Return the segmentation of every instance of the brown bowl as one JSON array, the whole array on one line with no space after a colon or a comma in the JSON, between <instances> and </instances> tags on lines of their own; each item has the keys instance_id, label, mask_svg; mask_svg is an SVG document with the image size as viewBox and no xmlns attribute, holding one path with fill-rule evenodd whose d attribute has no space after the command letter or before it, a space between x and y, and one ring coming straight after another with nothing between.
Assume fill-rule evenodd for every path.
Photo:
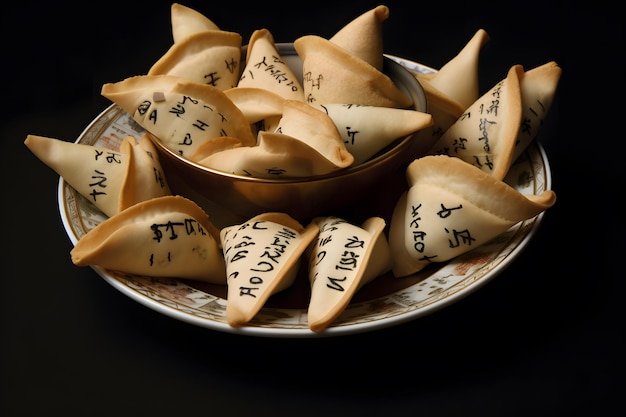
<instances>
[{"instance_id":1,"label":"brown bowl","mask_svg":"<svg viewBox=\"0 0 626 417\"><path fill-rule=\"evenodd\" d=\"M266 212L284 212L303 222L322 214L328 215L350 206L376 187L405 167L407 163L426 152L433 143L426 143L422 137L418 140L414 134L397 140L366 162L330 174L305 178L285 179L264 179L231 174L206 167L190 161L167 148L156 140L155 144L160 153L163 166L173 191L178 192L178 188L184 188L236 215L248 218ZM389 57L385 57L383 72L389 76L399 88L413 100L415 110L426 112L427 106L425 93L416 78L404 67ZM302 62L292 45L279 43L277 46L283 58L296 74L302 74Z\"/></svg>"}]
</instances>

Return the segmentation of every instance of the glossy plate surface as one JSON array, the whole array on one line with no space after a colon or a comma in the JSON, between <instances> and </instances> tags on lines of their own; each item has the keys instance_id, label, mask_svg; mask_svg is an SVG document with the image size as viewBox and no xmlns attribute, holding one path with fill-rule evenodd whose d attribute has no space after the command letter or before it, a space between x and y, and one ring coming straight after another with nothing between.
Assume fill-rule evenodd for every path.
<instances>
[{"instance_id":1,"label":"glossy plate surface","mask_svg":"<svg viewBox=\"0 0 626 417\"><path fill-rule=\"evenodd\" d=\"M432 313L461 299L487 283L513 262L532 238L542 219L541 214L534 218L518 223L492 241L437 267L425 269L412 276L399 279L387 274L376 279L362 288L339 318L325 331L318 333L308 330L306 305L308 281L302 280L292 288L271 297L267 304L246 327L234 328L228 325L225 318L226 298L226 287L176 279L158 279L111 272L95 266L93 270L106 281L126 296L158 312L188 323L218 331L252 336L300 338L337 336L367 332L404 323ZM76 142L117 150L124 136L131 135L139 139L144 131L130 116L115 104L106 109L85 129ZM107 217L60 178L58 188L58 204L64 228L73 244ZM505 181L524 194L538 194L551 187L551 175L547 155L539 143L533 142L511 168ZM244 220L232 218L218 207L193 195L186 195L204 208L215 225L220 227ZM414 72L433 72L431 68L401 58L389 56ZM168 176L168 181L175 183L175 179ZM392 207L396 201L388 201Z\"/></svg>"}]
</instances>

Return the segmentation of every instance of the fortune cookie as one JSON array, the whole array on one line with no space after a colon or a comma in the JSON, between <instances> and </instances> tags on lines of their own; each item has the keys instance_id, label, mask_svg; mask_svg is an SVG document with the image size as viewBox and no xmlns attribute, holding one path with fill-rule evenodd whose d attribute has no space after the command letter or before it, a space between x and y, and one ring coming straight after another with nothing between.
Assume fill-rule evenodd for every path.
<instances>
[{"instance_id":1,"label":"fortune cookie","mask_svg":"<svg viewBox=\"0 0 626 417\"><path fill-rule=\"evenodd\" d=\"M418 272L430 264L444 262L484 244L519 222L534 217L552 206L556 200L556 195L551 189L536 195L525 195L485 171L458 158L445 155L428 155L415 160L408 167L406 172L409 189L401 195L393 211L389 233L389 243L394 261L392 272L398 278Z\"/></svg>"},{"instance_id":2,"label":"fortune cookie","mask_svg":"<svg viewBox=\"0 0 626 417\"><path fill-rule=\"evenodd\" d=\"M172 35L174 44L180 42L190 36L198 33L210 31L218 31L221 29L213 21L201 13L191 8L178 3L172 3L170 11Z\"/></svg>"},{"instance_id":3,"label":"fortune cookie","mask_svg":"<svg viewBox=\"0 0 626 417\"><path fill-rule=\"evenodd\" d=\"M199 164L222 171L234 174L262 178L300 178L327 174L352 165L354 158L346 148L332 120L323 112L303 102L294 100L284 100L283 113L274 132L262 130L258 132L258 144L254 146L239 146L235 144L219 152L202 152L208 149L204 145L197 154L204 153L202 160L193 155Z\"/></svg>"},{"instance_id":4,"label":"fortune cookie","mask_svg":"<svg viewBox=\"0 0 626 417\"><path fill-rule=\"evenodd\" d=\"M236 87L224 91L225 95L241 110L244 116L251 125L255 124L261 121L271 118L281 117L284 109L284 100L286 99L271 91L266 89L255 87Z\"/></svg>"},{"instance_id":5,"label":"fortune cookie","mask_svg":"<svg viewBox=\"0 0 626 417\"><path fill-rule=\"evenodd\" d=\"M422 75L417 76L423 87L428 89L427 91L434 89L450 99L458 102L463 109L467 108L477 100L479 96L479 62L480 52L483 46L489 39L487 32L483 29L479 29L459 53L443 66L434 74Z\"/></svg>"},{"instance_id":6,"label":"fortune cookie","mask_svg":"<svg viewBox=\"0 0 626 417\"><path fill-rule=\"evenodd\" d=\"M240 70L242 37L238 33L221 30L214 22L195 10L174 2L171 7L171 20L173 43L166 53L152 65L146 75L171 75L202 84L207 84L222 90L234 87L238 80Z\"/></svg>"},{"instance_id":7,"label":"fortune cookie","mask_svg":"<svg viewBox=\"0 0 626 417\"><path fill-rule=\"evenodd\" d=\"M332 36L329 40L336 45L341 47L353 55L368 63L379 71L382 71L383 65L383 22L387 20L390 14L388 6L380 5L369 10L351 21Z\"/></svg>"},{"instance_id":8,"label":"fortune cookie","mask_svg":"<svg viewBox=\"0 0 626 417\"><path fill-rule=\"evenodd\" d=\"M38 158L52 169L80 194L92 203L106 215L110 217L131 206L142 201L171 194L170 189L158 158L158 154L151 140L144 134L138 142L133 136L128 136L123 139L119 151L84 144L69 142L57 139L33 135L28 135L24 143Z\"/></svg>"},{"instance_id":9,"label":"fortune cookie","mask_svg":"<svg viewBox=\"0 0 626 417\"><path fill-rule=\"evenodd\" d=\"M245 67L238 82L237 87L251 87L264 89L272 92L286 99L304 101L304 91L302 86L295 73L283 59L275 44L274 39L269 30L265 29L260 29L253 32L247 47Z\"/></svg>"},{"instance_id":10,"label":"fortune cookie","mask_svg":"<svg viewBox=\"0 0 626 417\"><path fill-rule=\"evenodd\" d=\"M384 59L383 53L382 24L389 16L389 9L384 4L366 12L347 24L328 40L316 35L301 36L294 41L294 47L302 60L303 82L305 101L313 106L320 106L333 103L344 104L353 104L382 107L408 108L413 104L412 99L405 94L394 84L393 80L382 71Z\"/></svg>"},{"instance_id":11,"label":"fortune cookie","mask_svg":"<svg viewBox=\"0 0 626 417\"><path fill-rule=\"evenodd\" d=\"M430 114L408 109L342 104L328 104L321 107L334 122L348 150L354 157L353 165L358 165L368 160L378 152L398 139L405 137L432 125L433 120Z\"/></svg>"},{"instance_id":12,"label":"fortune cookie","mask_svg":"<svg viewBox=\"0 0 626 417\"><path fill-rule=\"evenodd\" d=\"M303 61L303 85L306 102L314 106L319 106L332 103L365 105L383 107L408 108L413 104L411 99L400 90L388 76L365 61L326 39L315 35L306 35L298 38L294 42L294 46Z\"/></svg>"},{"instance_id":13,"label":"fortune cookie","mask_svg":"<svg viewBox=\"0 0 626 417\"><path fill-rule=\"evenodd\" d=\"M535 138L542 125L543 121L550 109L556 92L562 71L555 61L551 61L527 71L525 71L521 79L522 113L521 125L515 145L512 161L515 161L519 156Z\"/></svg>"},{"instance_id":14,"label":"fortune cookie","mask_svg":"<svg viewBox=\"0 0 626 417\"><path fill-rule=\"evenodd\" d=\"M356 292L364 285L386 272L391 271L393 261L387 239L384 233L385 221L379 217L370 217L359 227L335 216L317 217L313 221L319 225L319 236L307 251L309 263L309 279L311 286L311 296L308 308L308 325L311 330L318 332L328 327L345 309Z\"/></svg>"},{"instance_id":15,"label":"fortune cookie","mask_svg":"<svg viewBox=\"0 0 626 417\"><path fill-rule=\"evenodd\" d=\"M223 91L227 96L242 112L250 124L253 132L266 131L272 132L276 129L282 115L284 108L284 103L286 99L273 92L263 88L251 87L237 87Z\"/></svg>"},{"instance_id":16,"label":"fortune cookie","mask_svg":"<svg viewBox=\"0 0 626 417\"><path fill-rule=\"evenodd\" d=\"M220 149L213 149L208 153L208 146L201 147L193 158L199 164L217 170L232 174L250 177L272 179L309 178L308 177L327 174L335 171L340 168L336 164L307 143L293 137L279 133L259 131L259 145L251 147L233 143ZM199 159L203 152L205 156Z\"/></svg>"},{"instance_id":17,"label":"fortune cookie","mask_svg":"<svg viewBox=\"0 0 626 417\"><path fill-rule=\"evenodd\" d=\"M514 65L509 70L506 78L498 83L472 104L456 122L441 136L428 153L433 154L444 154L457 157L468 163L477 167L492 175L498 180L502 180L508 171L513 160L513 155L522 117L522 103L520 81L523 75L523 69L521 65Z\"/></svg>"},{"instance_id":18,"label":"fortune cookie","mask_svg":"<svg viewBox=\"0 0 626 417\"><path fill-rule=\"evenodd\" d=\"M101 91L102 95L117 104L126 111L143 127L169 149L185 157L194 153L199 146L215 138L226 136L237 138L245 145L250 146L256 144L256 139L247 120L239 108L218 88L185 80L179 77L164 75L139 75L118 82L104 84Z\"/></svg>"},{"instance_id":19,"label":"fortune cookie","mask_svg":"<svg viewBox=\"0 0 626 417\"><path fill-rule=\"evenodd\" d=\"M227 296L226 319L229 325L236 327L244 325L254 318L271 295L284 290L292 285L296 277L303 253L319 232L318 224L312 223L305 227L286 214L272 212L255 216L243 224L224 227L220 233L222 247L226 264L228 292Z\"/></svg>"},{"instance_id":20,"label":"fortune cookie","mask_svg":"<svg viewBox=\"0 0 626 417\"><path fill-rule=\"evenodd\" d=\"M201 84L207 84L222 90L236 86L239 76L241 53L241 36L237 33L218 30L197 33L186 37L180 41L173 44L163 56L152 65L146 75L170 75Z\"/></svg>"},{"instance_id":21,"label":"fortune cookie","mask_svg":"<svg viewBox=\"0 0 626 417\"><path fill-rule=\"evenodd\" d=\"M284 102L283 113L276 129L276 133L287 135L298 139L307 144L329 160L338 168L344 168L353 164L354 158L347 149L336 126L333 121L325 112L308 105L306 103L292 100L287 100Z\"/></svg>"},{"instance_id":22,"label":"fortune cookie","mask_svg":"<svg viewBox=\"0 0 626 417\"><path fill-rule=\"evenodd\" d=\"M106 269L152 277L176 277L203 281L215 284L226 284L226 274L224 258L219 243L219 230L210 222L207 214L194 202L180 196L164 196L142 202L128 208L102 222L82 237L71 251L72 262L78 266L96 265Z\"/></svg>"},{"instance_id":23,"label":"fortune cookie","mask_svg":"<svg viewBox=\"0 0 626 417\"><path fill-rule=\"evenodd\" d=\"M450 60L435 73L417 74L416 77L423 88L427 98L428 110L433 116L434 122L431 129L431 134L436 138L440 137L462 114L471 105L479 98L479 62L480 52L483 46L490 38L484 29L479 29L457 55Z\"/></svg>"}]
</instances>

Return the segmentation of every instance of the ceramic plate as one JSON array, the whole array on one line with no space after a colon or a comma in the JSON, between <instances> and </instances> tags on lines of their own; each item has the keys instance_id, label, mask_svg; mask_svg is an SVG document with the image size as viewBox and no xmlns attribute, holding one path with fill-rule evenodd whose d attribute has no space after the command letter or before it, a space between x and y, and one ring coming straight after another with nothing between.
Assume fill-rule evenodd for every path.
<instances>
[{"instance_id":1,"label":"ceramic plate","mask_svg":"<svg viewBox=\"0 0 626 417\"><path fill-rule=\"evenodd\" d=\"M96 273L126 296L158 312L182 321L217 331L253 336L298 338L338 336L372 331L404 323L424 316L458 301L487 283L512 263L532 238L543 217L543 213L535 217L517 224L488 243L437 267L425 269L412 276L397 279L389 273L374 280L357 292L352 301L337 320L323 332L317 333L308 330L306 305L308 281L302 279L282 293L273 295L256 317L246 327L234 328L228 325L225 318L226 298L226 287L179 279L159 279L113 272L97 267L92 267ZM76 142L116 150L124 137L128 135L140 138L144 131L128 114L116 105L111 105L87 126ZM60 178L58 188L58 201L61 218L66 231L73 244L107 217ZM505 181L524 194L538 194L551 187L551 174L547 157L541 145L534 141L512 166ZM206 210L215 226L222 227L235 221L216 206L178 189L178 193L193 199ZM433 72L431 68L401 58L389 56L413 72ZM168 183L176 181L168 176Z\"/></svg>"}]
</instances>

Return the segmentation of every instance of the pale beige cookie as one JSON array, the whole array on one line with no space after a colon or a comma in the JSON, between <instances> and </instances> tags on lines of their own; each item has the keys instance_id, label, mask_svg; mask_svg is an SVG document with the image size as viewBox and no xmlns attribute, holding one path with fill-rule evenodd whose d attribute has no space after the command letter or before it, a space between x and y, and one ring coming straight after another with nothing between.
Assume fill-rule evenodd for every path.
<instances>
[{"instance_id":1,"label":"pale beige cookie","mask_svg":"<svg viewBox=\"0 0 626 417\"><path fill-rule=\"evenodd\" d=\"M433 119L430 114L408 109L342 104L327 104L322 107L335 124L347 149L354 157L353 165L361 164L398 139L405 137L432 125Z\"/></svg>"},{"instance_id":2,"label":"pale beige cookie","mask_svg":"<svg viewBox=\"0 0 626 417\"><path fill-rule=\"evenodd\" d=\"M519 222L534 217L552 206L556 200L556 194L550 189L538 195L525 195L486 172L458 158L445 155L430 155L418 159L411 163L407 169L408 190L399 199L395 207L390 224L389 243L394 258L393 274L398 278L418 272L430 264L444 262L484 244Z\"/></svg>"},{"instance_id":3,"label":"pale beige cookie","mask_svg":"<svg viewBox=\"0 0 626 417\"><path fill-rule=\"evenodd\" d=\"M117 104L126 111L143 127L169 149L185 157L193 154L199 146L215 138L226 136L237 138L246 146L256 145L256 139L246 118L238 107L218 88L185 80L179 77L164 75L141 75L128 78L120 82L104 84L101 91L102 95Z\"/></svg>"},{"instance_id":4,"label":"pale beige cookie","mask_svg":"<svg viewBox=\"0 0 626 417\"><path fill-rule=\"evenodd\" d=\"M281 133L262 131L259 132L258 146L241 146L233 143L234 146L226 147L220 150L213 148L210 153L207 146L199 150L205 153L203 159L197 159L197 163L206 167L232 174L250 177L270 179L281 179L308 178L312 176L325 175L346 167L345 158L339 161L334 160L323 154L302 140Z\"/></svg>"},{"instance_id":5,"label":"pale beige cookie","mask_svg":"<svg viewBox=\"0 0 626 417\"><path fill-rule=\"evenodd\" d=\"M219 230L210 222L207 214L194 202L179 196L164 196L139 203L124 210L101 223L82 237L71 251L72 262L78 266L98 266L106 269L152 277L172 277L198 280L216 284L226 284L226 273L225 264L219 241Z\"/></svg>"},{"instance_id":6,"label":"pale beige cookie","mask_svg":"<svg viewBox=\"0 0 626 417\"><path fill-rule=\"evenodd\" d=\"M315 223L311 223L305 227L285 213L266 213L254 217L244 223L223 228L220 234L226 266L228 292L227 296L226 319L229 325L236 327L245 325L256 316L271 295L284 290L292 285L297 275L302 256L307 247L317 236L319 229Z\"/></svg>"},{"instance_id":7,"label":"pale beige cookie","mask_svg":"<svg viewBox=\"0 0 626 417\"><path fill-rule=\"evenodd\" d=\"M207 147L202 147L198 154L203 153L204 158L194 158L200 164L210 168L234 174L262 178L300 178L327 174L352 165L354 158L347 149L335 125L327 114L301 101L282 99L282 114L277 117L277 125L270 130L259 130L256 146L233 146L220 152L206 152Z\"/></svg>"},{"instance_id":8,"label":"pale beige cookie","mask_svg":"<svg viewBox=\"0 0 626 417\"><path fill-rule=\"evenodd\" d=\"M33 135L28 135L24 143L39 159L58 174L79 193L109 217L136 203L149 199L170 194L170 189L158 158L158 154L152 142L145 135L138 141L130 135L124 139L118 151L51 138Z\"/></svg>"},{"instance_id":9,"label":"pale beige cookie","mask_svg":"<svg viewBox=\"0 0 626 417\"><path fill-rule=\"evenodd\" d=\"M393 262L389 245L384 233L385 221L379 217L370 217L360 227L334 216L314 218L320 229L319 236L307 252L309 264L309 280L311 284L311 296L307 311L308 325L312 331L319 332L327 328L346 308L356 292L364 285L386 272L391 270Z\"/></svg>"},{"instance_id":10,"label":"pale beige cookie","mask_svg":"<svg viewBox=\"0 0 626 417\"><path fill-rule=\"evenodd\" d=\"M172 34L174 43L177 43L194 34L207 31L218 31L221 29L212 20L199 12L191 8L178 3L173 3L171 6L171 22Z\"/></svg>"},{"instance_id":11,"label":"pale beige cookie","mask_svg":"<svg viewBox=\"0 0 626 417\"><path fill-rule=\"evenodd\" d=\"M411 99L400 90L388 76L361 58L351 54L347 50L324 38L314 35L307 35L297 38L294 42L294 46L303 62L303 84L305 96L305 101L314 106L319 106L332 103L365 105L383 107L408 108L413 104Z\"/></svg>"},{"instance_id":12,"label":"pale beige cookie","mask_svg":"<svg viewBox=\"0 0 626 417\"><path fill-rule=\"evenodd\" d=\"M291 100L286 100L284 103L283 114L276 129L276 133L287 135L297 139L307 144L321 154L338 168L344 168L353 164L354 158L347 149L339 132L332 119L323 111L313 107L303 102Z\"/></svg>"},{"instance_id":13,"label":"pale beige cookie","mask_svg":"<svg viewBox=\"0 0 626 417\"><path fill-rule=\"evenodd\" d=\"M239 86L223 91L226 95L242 112L250 124L254 124L266 119L278 116L282 116L285 98L273 92L266 89L254 87L243 87Z\"/></svg>"},{"instance_id":14,"label":"pale beige cookie","mask_svg":"<svg viewBox=\"0 0 626 417\"><path fill-rule=\"evenodd\" d=\"M230 146L218 152L207 152L204 146L197 155L203 154L201 159L194 155L194 159L200 164L210 168L238 175L272 179L293 178L303 178L327 174L353 165L354 157L347 149L335 125L327 114L300 101L283 99L282 104L282 114L274 131L258 131L257 146Z\"/></svg>"},{"instance_id":15,"label":"pale beige cookie","mask_svg":"<svg viewBox=\"0 0 626 417\"><path fill-rule=\"evenodd\" d=\"M433 74L423 75L418 75L417 78L423 86L427 86L439 92L443 95L459 103L463 108L467 108L479 98L479 57L483 46L489 39L487 32L483 29L479 29L459 53Z\"/></svg>"},{"instance_id":16,"label":"pale beige cookie","mask_svg":"<svg viewBox=\"0 0 626 417\"><path fill-rule=\"evenodd\" d=\"M138 203L144 201L157 197L170 195L171 191L168 184L159 159L159 154L149 134L145 133L140 138L138 142L134 137L128 136L120 143L120 152L129 156L129 162L127 171L127 175L123 178L119 200L118 212Z\"/></svg>"},{"instance_id":17,"label":"pale beige cookie","mask_svg":"<svg viewBox=\"0 0 626 417\"><path fill-rule=\"evenodd\" d=\"M196 83L205 84L224 90L236 86L239 78L240 69L242 38L238 33L217 30L211 30L192 34L173 44L164 55L155 62L146 75L167 75L176 76Z\"/></svg>"},{"instance_id":18,"label":"pale beige cookie","mask_svg":"<svg viewBox=\"0 0 626 417\"><path fill-rule=\"evenodd\" d=\"M329 39L333 43L345 49L351 54L363 60L371 65L378 70L382 72L383 64L383 22L387 20L389 16L389 8L384 5L381 5L369 10L348 23Z\"/></svg>"},{"instance_id":19,"label":"pale beige cookie","mask_svg":"<svg viewBox=\"0 0 626 417\"><path fill-rule=\"evenodd\" d=\"M247 48L245 66L236 87L260 88L270 91L286 99L304 101L304 91L302 86L296 75L283 59L275 44L274 38L268 29L259 29L254 31L250 38Z\"/></svg>"},{"instance_id":20,"label":"pale beige cookie","mask_svg":"<svg viewBox=\"0 0 626 417\"><path fill-rule=\"evenodd\" d=\"M558 66L556 62L552 61L526 71L521 78L522 112L522 116L521 125L516 142L512 161L516 160L519 156L535 138L542 125L545 118L551 107L558 85L563 70Z\"/></svg>"},{"instance_id":21,"label":"pale beige cookie","mask_svg":"<svg viewBox=\"0 0 626 417\"><path fill-rule=\"evenodd\" d=\"M522 102L520 80L523 75L523 69L520 64L511 67L505 79L499 82L469 107L464 113L439 139L431 149L430 154L444 154L457 157L468 163L473 165L488 173L498 180L502 180L508 171L512 162L514 148L520 128L522 113Z\"/></svg>"},{"instance_id":22,"label":"pale beige cookie","mask_svg":"<svg viewBox=\"0 0 626 417\"><path fill-rule=\"evenodd\" d=\"M438 139L463 113L467 108L479 98L479 59L482 48L489 39L487 32L483 29L479 29L461 51L436 72L425 74L418 73L416 77L423 88L427 98L428 106L428 112L432 114L434 122L430 134ZM420 135L427 133L423 131Z\"/></svg>"}]
</instances>

